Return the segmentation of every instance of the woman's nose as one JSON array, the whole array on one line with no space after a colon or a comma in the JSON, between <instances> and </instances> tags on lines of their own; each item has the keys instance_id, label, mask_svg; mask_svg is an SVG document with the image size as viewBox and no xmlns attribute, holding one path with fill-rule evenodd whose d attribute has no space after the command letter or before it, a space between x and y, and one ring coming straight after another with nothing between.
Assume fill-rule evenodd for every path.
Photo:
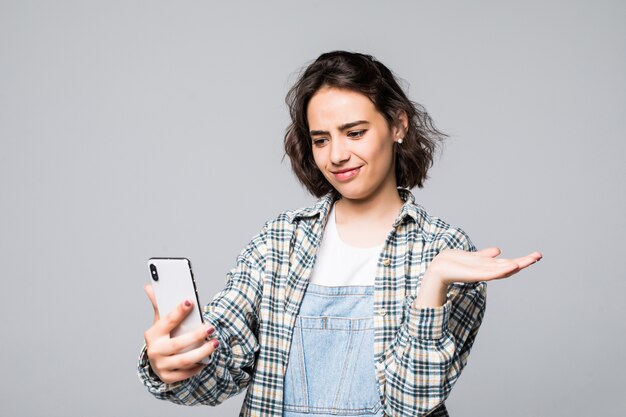
<instances>
[{"instance_id":1,"label":"woman's nose","mask_svg":"<svg viewBox=\"0 0 626 417\"><path fill-rule=\"evenodd\" d=\"M338 138L331 141L331 146L330 159L333 164L340 164L349 159L349 151L346 145L344 140L342 138Z\"/></svg>"}]
</instances>

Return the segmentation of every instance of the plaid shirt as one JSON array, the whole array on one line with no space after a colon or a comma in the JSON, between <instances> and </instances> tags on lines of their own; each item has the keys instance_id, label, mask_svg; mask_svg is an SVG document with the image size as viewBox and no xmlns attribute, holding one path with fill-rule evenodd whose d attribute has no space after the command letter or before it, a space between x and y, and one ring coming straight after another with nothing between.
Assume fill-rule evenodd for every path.
<instances>
[{"instance_id":1,"label":"plaid shirt","mask_svg":"<svg viewBox=\"0 0 626 417\"><path fill-rule=\"evenodd\" d=\"M227 273L225 286L204 309L205 322L215 327L220 344L206 367L194 377L172 384L163 383L151 369L144 346L139 357L138 374L150 393L160 399L186 405L216 405L248 388L239 417L282 416L283 384L295 321L316 257L330 208L339 195L333 190L309 207L281 212L275 219L268 221L237 257L237 265ZM483 318L486 302L486 282L472 284L454 283L449 288L447 301L443 306L418 308L412 305L420 286L420 281L432 259L443 249L454 248L477 251L465 231L429 214L416 201L410 190L398 187L398 191L404 203L385 242L378 261L374 287L374 357L372 362L379 382L379 393L385 415L395 417L446 416L445 400L464 367Z\"/></svg>"}]
</instances>

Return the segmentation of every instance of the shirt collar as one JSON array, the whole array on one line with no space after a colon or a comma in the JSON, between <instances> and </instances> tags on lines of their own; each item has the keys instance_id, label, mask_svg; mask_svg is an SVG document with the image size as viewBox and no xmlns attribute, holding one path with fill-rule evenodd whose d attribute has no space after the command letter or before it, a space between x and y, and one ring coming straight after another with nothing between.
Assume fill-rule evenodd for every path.
<instances>
[{"instance_id":1,"label":"shirt collar","mask_svg":"<svg viewBox=\"0 0 626 417\"><path fill-rule=\"evenodd\" d=\"M292 223L299 219L311 219L319 215L324 225L327 216L333 203L341 196L333 189L323 196L319 198L315 204L311 206L292 211L288 213L289 219ZM420 206L415 203L415 198L411 191L407 188L397 187L400 196L404 202L399 214L393 224L394 228L407 220L411 219L419 224L421 218L420 213Z\"/></svg>"}]
</instances>

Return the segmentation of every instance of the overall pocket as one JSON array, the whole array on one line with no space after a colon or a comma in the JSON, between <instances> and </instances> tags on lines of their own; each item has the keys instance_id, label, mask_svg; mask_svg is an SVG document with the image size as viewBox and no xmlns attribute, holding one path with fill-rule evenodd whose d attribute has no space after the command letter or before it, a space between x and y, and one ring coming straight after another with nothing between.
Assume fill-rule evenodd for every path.
<instances>
[{"instance_id":1,"label":"overall pocket","mask_svg":"<svg viewBox=\"0 0 626 417\"><path fill-rule=\"evenodd\" d=\"M294 330L289 360L285 377L284 408L287 411L327 414L350 415L376 414L382 406L380 400L374 363L373 344L373 318L356 318L325 316L298 316Z\"/></svg>"}]
</instances>

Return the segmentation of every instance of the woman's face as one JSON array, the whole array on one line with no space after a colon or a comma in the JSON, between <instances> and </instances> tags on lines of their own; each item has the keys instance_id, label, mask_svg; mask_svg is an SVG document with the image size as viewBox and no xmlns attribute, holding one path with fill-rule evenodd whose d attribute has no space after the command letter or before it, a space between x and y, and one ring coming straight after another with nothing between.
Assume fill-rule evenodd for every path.
<instances>
[{"instance_id":1,"label":"woman's face","mask_svg":"<svg viewBox=\"0 0 626 417\"><path fill-rule=\"evenodd\" d=\"M313 156L316 164L325 177L342 196L349 199L369 199L389 187L396 190L396 182L394 166L394 141L402 137L403 132L396 127L390 129L384 117L376 108L368 97L358 92L347 89L332 87L322 87L311 97L307 110L307 116L312 143Z\"/></svg>"}]
</instances>

